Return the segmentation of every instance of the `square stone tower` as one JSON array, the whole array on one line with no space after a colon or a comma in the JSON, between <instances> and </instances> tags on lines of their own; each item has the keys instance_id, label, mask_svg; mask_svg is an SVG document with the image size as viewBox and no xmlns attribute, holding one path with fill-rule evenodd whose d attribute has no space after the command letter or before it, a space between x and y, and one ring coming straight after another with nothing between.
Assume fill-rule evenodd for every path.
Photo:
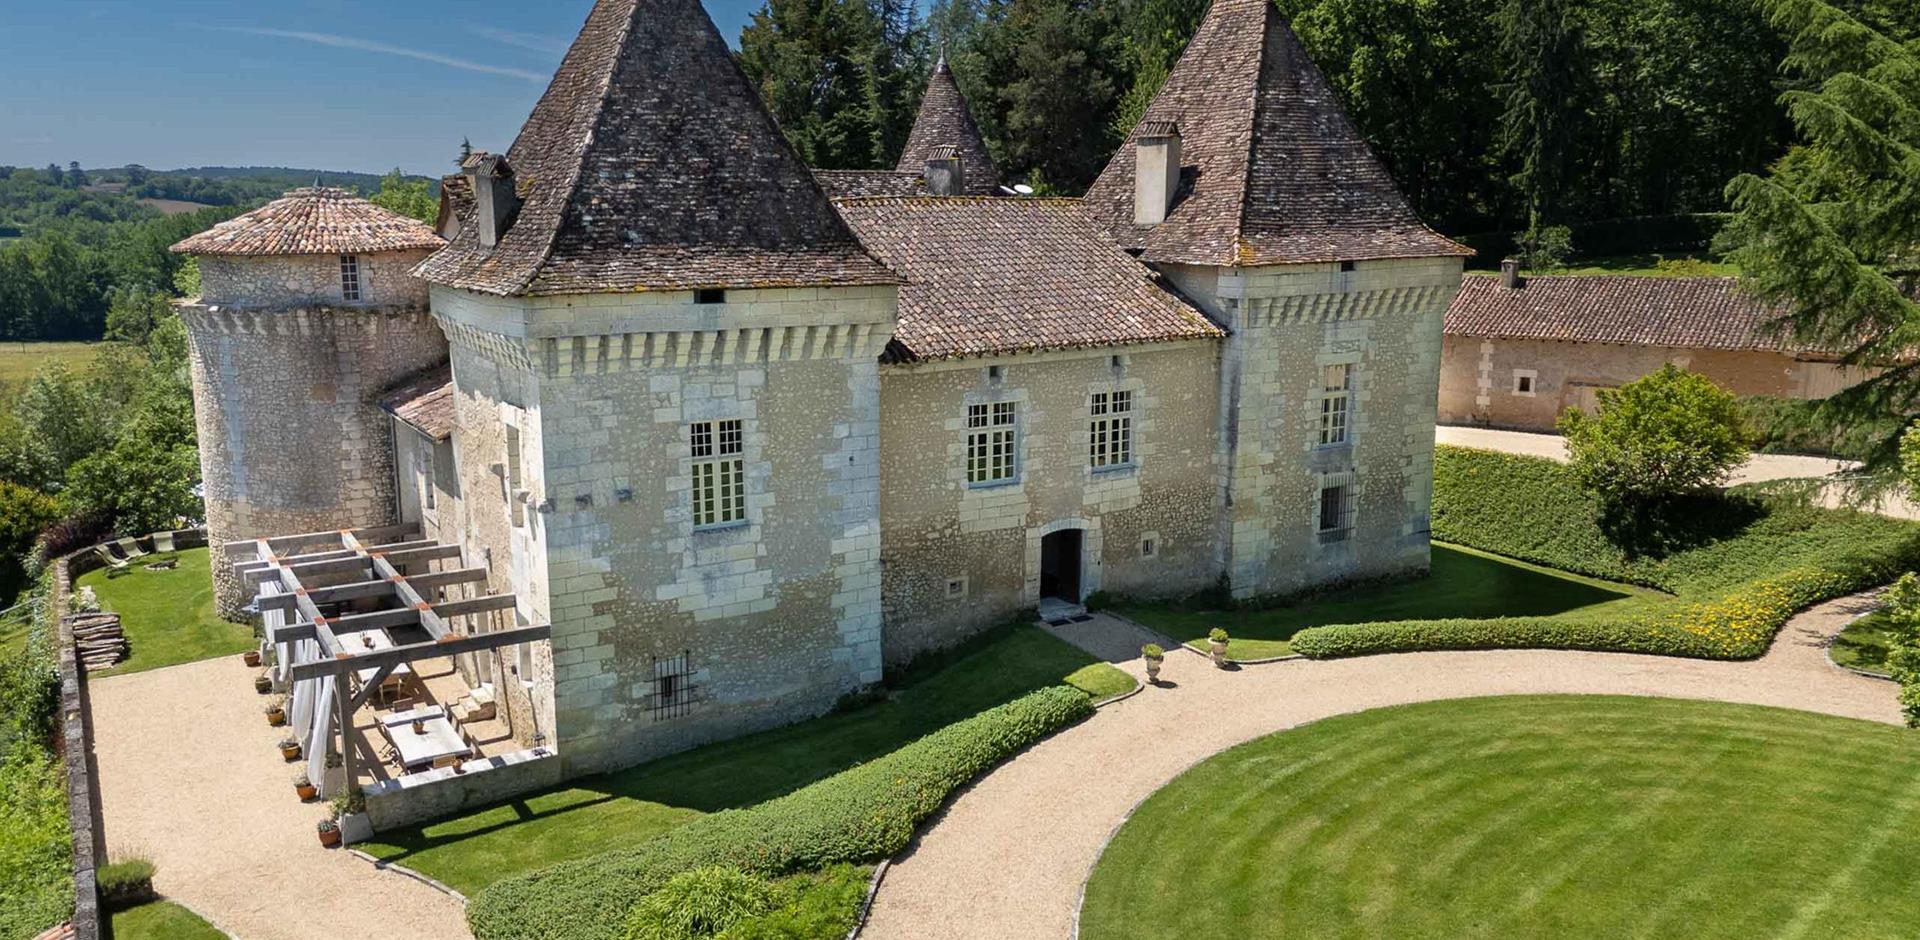
<instances>
[{"instance_id":1,"label":"square stone tower","mask_svg":"<svg viewBox=\"0 0 1920 940\"><path fill-rule=\"evenodd\" d=\"M881 678L878 500L879 355L895 330L898 278L861 248L777 128L697 0L601 0L508 154L476 154L454 185L457 234L418 271L432 284L432 305L451 342L458 431L454 442L474 550L525 603L521 618L553 624L551 648L536 651L530 688L553 690L535 711L571 775L631 764L670 751L819 713L847 692Z\"/></svg>"},{"instance_id":2,"label":"square stone tower","mask_svg":"<svg viewBox=\"0 0 1920 940\"><path fill-rule=\"evenodd\" d=\"M426 285L410 276L411 269L444 243L429 226L387 211L344 190L318 187L299 190L172 247L200 260L202 295L177 305L189 335L191 374L218 608L232 618L247 601L218 547L231 540L391 523L396 513L391 433L375 401L391 384L446 361L446 340L427 312Z\"/></svg>"},{"instance_id":3,"label":"square stone tower","mask_svg":"<svg viewBox=\"0 0 1920 940\"><path fill-rule=\"evenodd\" d=\"M1271 0L1216 0L1168 81L1085 200L1118 239L1169 277L1231 333L1221 357L1220 562L1236 597L1283 593L1328 581L1424 569L1429 561L1432 450L1443 317L1460 284L1463 259L1473 253L1424 227L1353 125Z\"/></svg>"}]
</instances>

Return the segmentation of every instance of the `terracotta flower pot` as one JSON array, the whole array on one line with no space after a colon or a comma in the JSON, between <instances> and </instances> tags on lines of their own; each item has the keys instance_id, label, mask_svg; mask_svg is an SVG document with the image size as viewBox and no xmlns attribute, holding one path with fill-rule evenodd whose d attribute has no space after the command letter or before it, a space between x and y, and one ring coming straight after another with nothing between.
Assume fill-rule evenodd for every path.
<instances>
[{"instance_id":1,"label":"terracotta flower pot","mask_svg":"<svg viewBox=\"0 0 1920 940\"><path fill-rule=\"evenodd\" d=\"M289 762L299 759L301 752L301 746L297 744L284 747L280 749L284 759Z\"/></svg>"},{"instance_id":2,"label":"terracotta flower pot","mask_svg":"<svg viewBox=\"0 0 1920 940\"><path fill-rule=\"evenodd\" d=\"M267 719L270 725L276 727L283 726L286 722L286 716L283 709L275 709L267 712Z\"/></svg>"},{"instance_id":3,"label":"terracotta flower pot","mask_svg":"<svg viewBox=\"0 0 1920 940\"><path fill-rule=\"evenodd\" d=\"M341 840L341 834L337 828L332 830L323 830L318 833L319 840L322 845L329 848L337 846Z\"/></svg>"},{"instance_id":4,"label":"terracotta flower pot","mask_svg":"<svg viewBox=\"0 0 1920 940\"><path fill-rule=\"evenodd\" d=\"M317 787L309 783L308 785L296 787L296 793L302 801L308 801L317 798Z\"/></svg>"},{"instance_id":5,"label":"terracotta flower pot","mask_svg":"<svg viewBox=\"0 0 1920 940\"><path fill-rule=\"evenodd\" d=\"M272 681L270 677L264 675L256 677L255 684L254 683L257 692L261 694L266 694L272 691Z\"/></svg>"},{"instance_id":6,"label":"terracotta flower pot","mask_svg":"<svg viewBox=\"0 0 1920 940\"><path fill-rule=\"evenodd\" d=\"M253 668L259 667L261 663L261 653L257 650L250 650L243 653L243 661L246 666Z\"/></svg>"}]
</instances>

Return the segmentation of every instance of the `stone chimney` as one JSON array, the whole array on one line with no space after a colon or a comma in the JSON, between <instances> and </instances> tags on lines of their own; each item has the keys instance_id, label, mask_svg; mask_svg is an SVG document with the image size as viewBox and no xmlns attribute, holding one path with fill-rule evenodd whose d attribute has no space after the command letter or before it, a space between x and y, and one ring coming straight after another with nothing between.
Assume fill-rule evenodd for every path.
<instances>
[{"instance_id":1,"label":"stone chimney","mask_svg":"<svg viewBox=\"0 0 1920 940\"><path fill-rule=\"evenodd\" d=\"M1500 281L1503 288L1511 290L1518 289L1524 286L1524 282L1520 274L1520 262L1513 258L1508 258L1501 261L1500 274Z\"/></svg>"},{"instance_id":2,"label":"stone chimney","mask_svg":"<svg viewBox=\"0 0 1920 940\"><path fill-rule=\"evenodd\" d=\"M937 196L959 196L965 193L964 169L959 156L959 148L953 144L933 147L925 164L924 177L928 193Z\"/></svg>"},{"instance_id":3,"label":"stone chimney","mask_svg":"<svg viewBox=\"0 0 1920 940\"><path fill-rule=\"evenodd\" d=\"M1136 159L1135 166L1136 197L1135 224L1154 227L1165 220L1178 193L1181 176L1182 143L1177 124L1169 121L1142 121L1135 134Z\"/></svg>"},{"instance_id":4,"label":"stone chimney","mask_svg":"<svg viewBox=\"0 0 1920 940\"><path fill-rule=\"evenodd\" d=\"M520 206L513 173L504 156L476 150L462 162L462 171L471 181L475 204L475 223L481 243L488 247L495 247L512 224Z\"/></svg>"}]
</instances>

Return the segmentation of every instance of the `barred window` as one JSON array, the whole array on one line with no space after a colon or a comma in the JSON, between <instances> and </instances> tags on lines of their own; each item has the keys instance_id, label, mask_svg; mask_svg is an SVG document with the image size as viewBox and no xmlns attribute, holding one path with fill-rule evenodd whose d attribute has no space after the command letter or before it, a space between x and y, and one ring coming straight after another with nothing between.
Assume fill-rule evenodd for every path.
<instances>
[{"instance_id":1,"label":"barred window","mask_svg":"<svg viewBox=\"0 0 1920 940\"><path fill-rule=\"evenodd\" d=\"M699 527L718 527L742 522L746 520L742 422L738 419L713 422L698 422L691 426L691 442L694 526Z\"/></svg>"},{"instance_id":2,"label":"barred window","mask_svg":"<svg viewBox=\"0 0 1920 940\"><path fill-rule=\"evenodd\" d=\"M1133 460L1132 438L1133 395L1132 391L1116 391L1109 393L1093 393L1090 407L1089 464L1096 469L1128 466Z\"/></svg>"},{"instance_id":3,"label":"barred window","mask_svg":"<svg viewBox=\"0 0 1920 940\"><path fill-rule=\"evenodd\" d=\"M353 255L341 255L340 260L340 272L343 301L356 302L360 300L362 296L361 292L360 275L357 257Z\"/></svg>"},{"instance_id":4,"label":"barred window","mask_svg":"<svg viewBox=\"0 0 1920 940\"><path fill-rule=\"evenodd\" d=\"M1334 484L1323 484L1320 490L1320 501L1318 527L1319 543L1323 545L1344 542L1350 538L1353 528L1353 503L1351 486L1344 483Z\"/></svg>"},{"instance_id":5,"label":"barred window","mask_svg":"<svg viewBox=\"0 0 1920 940\"><path fill-rule=\"evenodd\" d=\"M974 485L1009 482L1016 478L1017 402L998 402L989 404L968 405L967 422L967 482Z\"/></svg>"},{"instance_id":6,"label":"barred window","mask_svg":"<svg viewBox=\"0 0 1920 940\"><path fill-rule=\"evenodd\" d=\"M1323 366L1323 379L1321 397L1319 439L1320 446L1332 446L1346 444L1349 439L1349 430L1352 408L1352 367L1346 364Z\"/></svg>"}]
</instances>

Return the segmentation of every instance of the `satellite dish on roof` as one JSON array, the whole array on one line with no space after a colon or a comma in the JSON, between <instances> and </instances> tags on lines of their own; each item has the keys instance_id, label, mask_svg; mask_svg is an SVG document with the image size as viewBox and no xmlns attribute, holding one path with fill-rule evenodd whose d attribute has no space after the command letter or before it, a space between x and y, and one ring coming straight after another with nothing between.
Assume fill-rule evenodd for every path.
<instances>
[{"instance_id":1,"label":"satellite dish on roof","mask_svg":"<svg viewBox=\"0 0 1920 940\"><path fill-rule=\"evenodd\" d=\"M1015 193L1024 196L1031 196L1036 192L1032 186L1025 184L1016 184L1013 188Z\"/></svg>"}]
</instances>

